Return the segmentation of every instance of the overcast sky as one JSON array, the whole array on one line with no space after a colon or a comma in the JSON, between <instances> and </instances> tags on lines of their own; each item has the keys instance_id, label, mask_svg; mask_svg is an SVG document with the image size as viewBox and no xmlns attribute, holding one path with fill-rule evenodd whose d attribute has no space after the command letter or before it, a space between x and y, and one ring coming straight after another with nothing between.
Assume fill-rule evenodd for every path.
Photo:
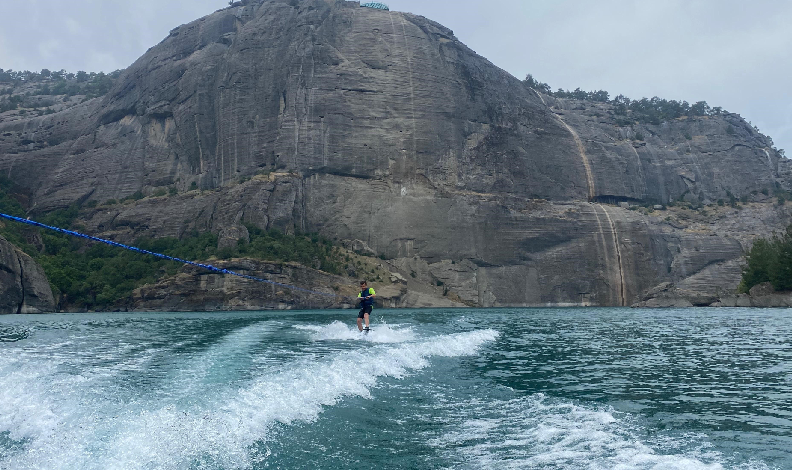
<instances>
[{"instance_id":1,"label":"overcast sky","mask_svg":"<svg viewBox=\"0 0 792 470\"><path fill-rule=\"evenodd\" d=\"M636 99L655 96L692 102L703 100L745 117L792 155L792 95L789 84L792 71L792 0L523 0L386 0L392 10L407 11L428 17L454 30L456 36L479 54L521 79L528 73L556 88L595 90L602 89ZM25 70L110 71L128 66L149 48L162 40L172 28L227 6L227 0L34 0L16 1L4 0L0 17L0 69Z\"/></svg>"}]
</instances>

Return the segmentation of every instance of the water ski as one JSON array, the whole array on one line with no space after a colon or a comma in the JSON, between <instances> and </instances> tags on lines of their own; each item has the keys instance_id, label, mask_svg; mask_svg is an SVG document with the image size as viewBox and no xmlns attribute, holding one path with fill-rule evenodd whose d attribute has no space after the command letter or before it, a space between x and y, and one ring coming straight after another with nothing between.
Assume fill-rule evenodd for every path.
<instances>
[{"instance_id":1,"label":"water ski","mask_svg":"<svg viewBox=\"0 0 792 470\"><path fill-rule=\"evenodd\" d=\"M363 327L365 328L361 331L365 334L367 334L371 331L370 327Z\"/></svg>"}]
</instances>

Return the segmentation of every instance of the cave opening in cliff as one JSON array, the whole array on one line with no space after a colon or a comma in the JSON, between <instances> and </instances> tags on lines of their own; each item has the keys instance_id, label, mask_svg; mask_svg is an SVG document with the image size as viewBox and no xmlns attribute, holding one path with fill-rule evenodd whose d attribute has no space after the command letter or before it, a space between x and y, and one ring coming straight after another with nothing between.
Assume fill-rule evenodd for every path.
<instances>
[{"instance_id":1,"label":"cave opening in cliff","mask_svg":"<svg viewBox=\"0 0 792 470\"><path fill-rule=\"evenodd\" d=\"M613 205L618 205L621 203L627 203L633 205L643 205L647 203L645 200L622 196L612 195L597 195L592 198L590 202Z\"/></svg>"}]
</instances>

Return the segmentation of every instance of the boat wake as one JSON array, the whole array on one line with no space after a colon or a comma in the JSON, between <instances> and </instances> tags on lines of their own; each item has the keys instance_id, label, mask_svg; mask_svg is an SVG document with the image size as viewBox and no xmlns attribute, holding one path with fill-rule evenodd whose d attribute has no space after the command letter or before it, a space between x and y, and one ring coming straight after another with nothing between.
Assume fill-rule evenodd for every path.
<instances>
[{"instance_id":1,"label":"boat wake","mask_svg":"<svg viewBox=\"0 0 792 470\"><path fill-rule=\"evenodd\" d=\"M646 429L631 416L614 412L613 408L582 405L551 399L542 394L506 400L491 400L450 401L440 405L449 422L449 430L440 436L428 439L428 443L451 459L475 468L580 469L600 470L609 469L638 470L647 469L664 470L721 470L725 468L745 470L770 470L762 461L730 466L727 457L712 449L705 436L693 434L647 437Z\"/></svg>"},{"instance_id":2,"label":"boat wake","mask_svg":"<svg viewBox=\"0 0 792 470\"><path fill-rule=\"evenodd\" d=\"M310 354L296 357L276 368L264 368L246 380L220 381L219 370L231 367L235 360L250 354L250 339L267 338L268 327L254 325L230 334L199 355L173 361L172 370L157 386L174 389L167 393L120 394L87 371L69 370L39 358L35 361L10 360L0 370L0 467L10 469L170 469L249 468L266 459L266 443L276 438L279 426L314 422L326 407L333 406L348 397L370 398L371 391L383 377L402 378L430 365L431 358L473 355L486 343L493 341L499 335L494 329L444 335L408 342L414 336L409 328L380 327L365 340L375 343L365 348L365 366L361 367L360 349L335 351L318 358ZM304 327L314 341L329 339L349 340L364 336L346 326L334 323L323 327ZM240 339L247 353L234 350Z\"/></svg>"},{"instance_id":3,"label":"boat wake","mask_svg":"<svg viewBox=\"0 0 792 470\"><path fill-rule=\"evenodd\" d=\"M311 338L315 341L342 340L345 341L365 341L375 343L401 343L413 340L416 336L411 326L401 327L397 325L380 324L372 325L371 331L365 334L361 333L356 326L351 326L340 321L335 321L327 325L299 325L295 326L296 329L310 332Z\"/></svg>"}]
</instances>

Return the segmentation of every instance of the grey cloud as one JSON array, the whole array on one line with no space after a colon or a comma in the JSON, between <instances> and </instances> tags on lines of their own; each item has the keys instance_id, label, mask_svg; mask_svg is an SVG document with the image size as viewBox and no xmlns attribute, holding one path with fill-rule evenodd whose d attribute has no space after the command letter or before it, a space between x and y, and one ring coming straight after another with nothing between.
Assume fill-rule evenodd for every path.
<instances>
[{"instance_id":1,"label":"grey cloud","mask_svg":"<svg viewBox=\"0 0 792 470\"><path fill-rule=\"evenodd\" d=\"M107 72L128 66L149 48L164 39L173 27L193 20L226 6L227 2L215 0L139 0L130 2L125 0L30 0L4 5L0 22L1 68L20 70L63 69L70 70L103 71Z\"/></svg>"}]
</instances>

